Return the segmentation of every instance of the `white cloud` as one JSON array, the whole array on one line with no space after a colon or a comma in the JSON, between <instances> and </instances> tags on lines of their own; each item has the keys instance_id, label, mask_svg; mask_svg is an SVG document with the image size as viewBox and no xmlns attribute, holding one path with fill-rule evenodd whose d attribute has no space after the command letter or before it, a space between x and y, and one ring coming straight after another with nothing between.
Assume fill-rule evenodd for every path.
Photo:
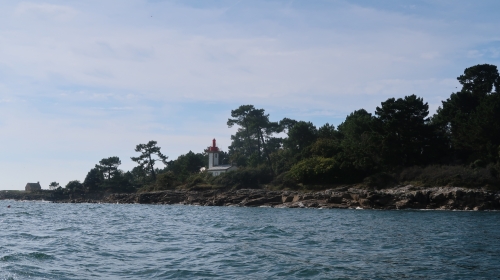
<instances>
[{"instance_id":1,"label":"white cloud","mask_svg":"<svg viewBox=\"0 0 500 280\"><path fill-rule=\"evenodd\" d=\"M15 11L15 15L22 17L26 16L33 17L37 19L51 20L60 21L67 21L73 18L77 15L77 11L71 7L67 6L45 3L23 2L18 5Z\"/></svg>"}]
</instances>

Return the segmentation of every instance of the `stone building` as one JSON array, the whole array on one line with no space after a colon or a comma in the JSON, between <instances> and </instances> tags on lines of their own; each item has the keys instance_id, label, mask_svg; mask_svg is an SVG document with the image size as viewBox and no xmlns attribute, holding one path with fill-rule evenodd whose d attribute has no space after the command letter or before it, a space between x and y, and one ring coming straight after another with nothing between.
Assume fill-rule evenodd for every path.
<instances>
[{"instance_id":1,"label":"stone building","mask_svg":"<svg viewBox=\"0 0 500 280\"><path fill-rule=\"evenodd\" d=\"M27 183L27 185L25 187L25 191L29 192L41 190L41 186L39 182L35 183Z\"/></svg>"}]
</instances>

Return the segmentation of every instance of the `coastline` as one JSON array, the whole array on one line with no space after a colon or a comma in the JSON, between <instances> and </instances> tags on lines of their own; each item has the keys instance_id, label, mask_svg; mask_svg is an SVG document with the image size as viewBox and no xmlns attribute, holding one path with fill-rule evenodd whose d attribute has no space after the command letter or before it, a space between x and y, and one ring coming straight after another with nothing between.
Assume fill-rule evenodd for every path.
<instances>
[{"instance_id":1,"label":"coastline","mask_svg":"<svg viewBox=\"0 0 500 280\"><path fill-rule=\"evenodd\" d=\"M210 190L204 191L171 190L142 193L94 193L71 197L53 197L49 191L38 193L27 193L19 192L15 194L4 191L0 192L0 199L33 200L43 200L58 203L108 203L131 204L177 204L207 206L267 207L282 208L318 208L329 209L333 208L384 209L388 210L399 209L472 210L478 211L485 210L500 210L500 192L481 189L472 189L457 187L433 187L427 188L408 185L394 188L378 190L357 188L350 186L341 187L320 191L310 192L290 191L286 190L280 191L275 191L260 189L245 189L225 191Z\"/></svg>"}]
</instances>

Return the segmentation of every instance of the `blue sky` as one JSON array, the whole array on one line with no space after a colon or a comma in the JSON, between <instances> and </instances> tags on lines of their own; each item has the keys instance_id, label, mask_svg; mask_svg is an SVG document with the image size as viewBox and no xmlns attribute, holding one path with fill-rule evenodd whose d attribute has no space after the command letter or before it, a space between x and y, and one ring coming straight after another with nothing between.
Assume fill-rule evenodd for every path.
<instances>
[{"instance_id":1,"label":"blue sky","mask_svg":"<svg viewBox=\"0 0 500 280\"><path fill-rule=\"evenodd\" d=\"M5 1L0 4L0 175L0 189L22 189L26 183L40 181L44 189L54 180L64 185L71 180L83 180L88 171L102 158L119 155L124 171L132 168L135 145L154 139L171 160L189 151L200 152L216 137L221 148L226 150L234 129L227 128L226 122L232 110L243 104L251 104L266 109L272 121L285 117L312 122L319 127L327 122L338 126L352 110L363 108L371 112L386 98L415 94L423 97L433 111L459 86L456 78L467 67L483 63L500 65L500 1L494 1L164 1Z\"/></svg>"}]
</instances>

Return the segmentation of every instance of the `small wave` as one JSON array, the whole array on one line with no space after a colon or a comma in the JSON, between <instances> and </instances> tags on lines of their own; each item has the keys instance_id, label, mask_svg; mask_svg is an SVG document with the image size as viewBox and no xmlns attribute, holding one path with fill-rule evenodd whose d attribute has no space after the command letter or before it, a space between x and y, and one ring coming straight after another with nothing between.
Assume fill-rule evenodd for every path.
<instances>
[{"instance_id":1,"label":"small wave","mask_svg":"<svg viewBox=\"0 0 500 280\"><path fill-rule=\"evenodd\" d=\"M34 235L27 233L20 233L19 235L24 238L30 239L33 240L41 240L51 238L51 236L40 236Z\"/></svg>"},{"instance_id":2,"label":"small wave","mask_svg":"<svg viewBox=\"0 0 500 280\"><path fill-rule=\"evenodd\" d=\"M7 262L18 261L24 259L33 260L37 260L41 261L54 259L56 258L52 256L41 252L32 252L30 253L18 253L4 256L0 257L0 262Z\"/></svg>"},{"instance_id":3,"label":"small wave","mask_svg":"<svg viewBox=\"0 0 500 280\"><path fill-rule=\"evenodd\" d=\"M55 231L75 231L80 230L80 229L76 227L73 227L69 226L71 227L66 227L55 229Z\"/></svg>"},{"instance_id":4,"label":"small wave","mask_svg":"<svg viewBox=\"0 0 500 280\"><path fill-rule=\"evenodd\" d=\"M34 252L27 254L27 257L32 259L39 260L43 260L56 259L52 256L44 253L38 252Z\"/></svg>"}]
</instances>

